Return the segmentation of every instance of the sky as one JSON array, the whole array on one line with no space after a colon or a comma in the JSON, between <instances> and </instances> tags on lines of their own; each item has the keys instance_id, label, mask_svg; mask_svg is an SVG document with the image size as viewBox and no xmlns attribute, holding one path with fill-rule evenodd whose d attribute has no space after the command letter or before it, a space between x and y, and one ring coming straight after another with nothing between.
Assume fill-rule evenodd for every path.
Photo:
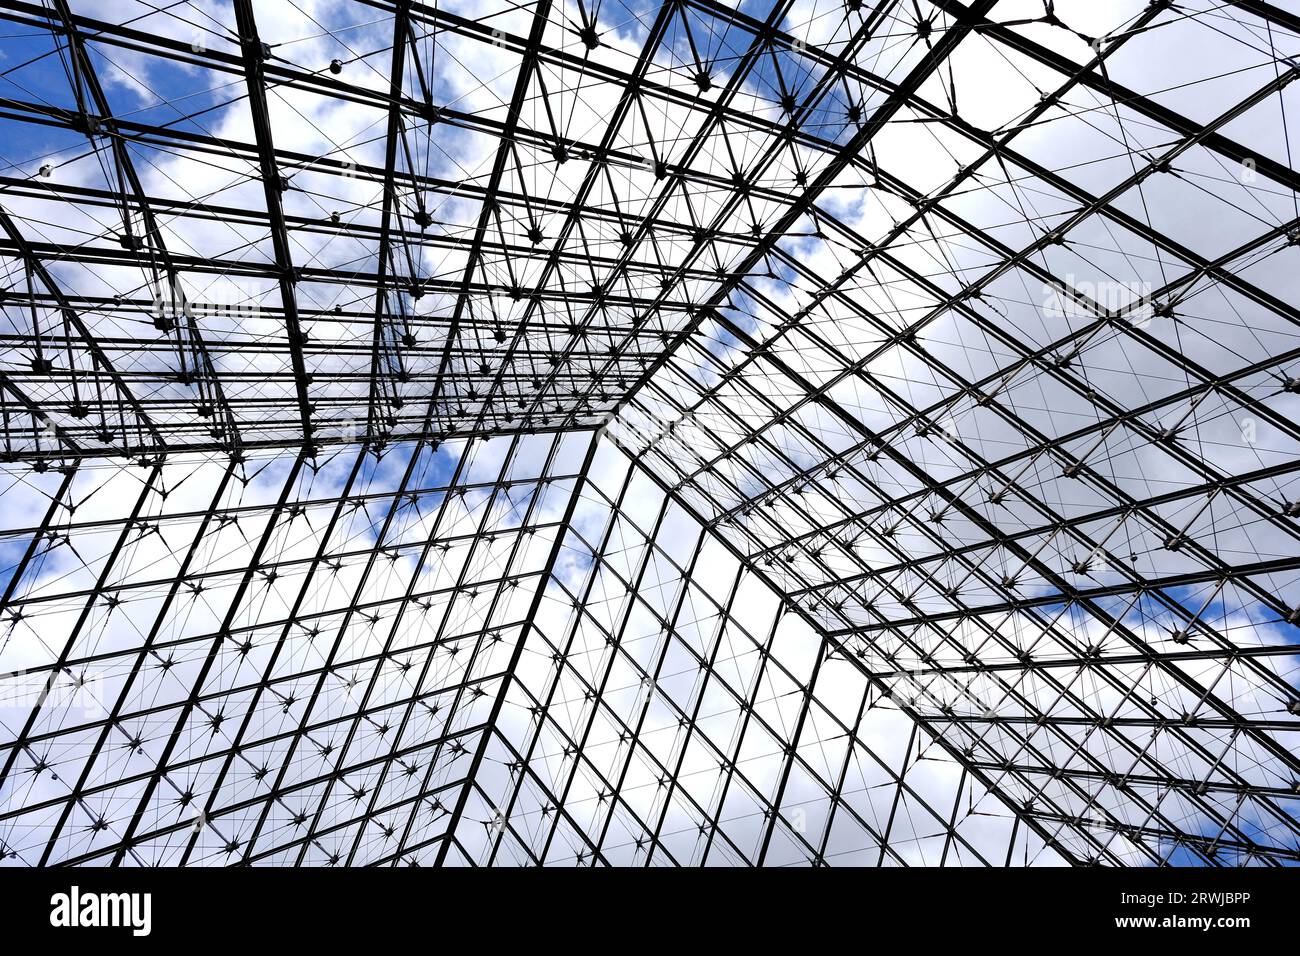
<instances>
[{"instance_id":1,"label":"sky","mask_svg":"<svg viewBox=\"0 0 1300 956\"><path fill-rule=\"evenodd\" d=\"M423 789L464 801L456 853L477 860L589 862L607 838L606 862L874 860L899 805L916 814L889 838L892 862L1061 861L1047 833L1074 855L1128 863L1209 861L1204 852L1116 835L1114 822L1295 849L1293 716L1297 629L1261 596L1296 607L1295 524L1278 513L1300 495L1294 471L1300 398L1279 388L1296 371L1294 316L1276 308L1300 294L1285 229L1300 213L1286 186L1081 83L1042 105L1068 78L1015 46L1022 39L1084 65L1101 37L1108 79L1289 167L1291 87L1234 107L1285 74L1298 37L1205 3L1179 6L1132 30L1146 3L1057 3L1051 25L1040 2L1002 0L991 15L1003 28L968 37L846 164L833 164L953 22L933 4L896 3L872 38L853 42L862 14L819 0L787 5L779 53L746 58L755 34L695 6L671 18L645 77L659 86L613 138L626 154L670 153L686 173L660 185L650 164L626 161L593 178L590 157L558 161L524 135L498 186L530 195L538 214L512 203L502 228L518 245L534 222L544 238L536 252L466 257L492 171L521 59L508 45L444 32L420 46L433 100L462 119L416 130L399 168L453 186L398 192L404 222L422 202L436 224L389 267L433 291L390 293L379 332L386 361L413 374L382 401L452 431L535 397L518 383L558 365L616 415L556 415L569 434L389 441L378 456L345 442L307 465L293 451L177 454L156 468L104 457L79 467L55 515L69 539L41 544L21 580L11 580L64 476L5 464L0 579L18 598L0 632L0 670L16 684L96 670L96 699L6 707L5 732L45 735L50 749L22 746L0 791L0 836L21 861L110 859L132 827L150 831L141 862L397 860L436 846L447 816L415 788L391 793L399 752L421 756ZM276 64L349 84L351 101L297 83L267 94L275 146L302 154L283 196L295 265L344 274L295 284L325 437L356 439L370 401L376 242L322 227L334 211L350 226L380 228L383 182L337 170L383 168L387 113L363 93L387 89L393 22L373 7L258 1L256 18ZM271 243L260 221L167 214L160 227L170 252L230 266L182 270L216 373L238 395L240 432L285 444L298 423L272 424L267 409L294 407ZM120 211L50 196L113 186L113 162L81 133L6 117L0 148L8 210L30 241L119 249ZM96 42L94 60L118 119L242 143L257 139L242 77ZM712 316L665 303L650 321L676 348L637 338L628 308L582 313L609 323L611 356L544 322L561 313L504 295L458 295L454 281L583 290L622 261L632 292L659 288L651 251L680 274L671 297L717 305ZM128 145L149 196L264 211L250 157L188 148ZM619 85L547 63L534 72L520 127L598 143L619 101ZM600 4L600 47L585 50L577 3L557 3L544 38L596 66L631 69L659 10L650 4ZM195 61L236 50L227 6L195 2L165 11L117 0L75 11L192 45ZM152 401L191 401L165 349L132 347L153 324L117 304L86 310L91 328ZM76 101L48 30L23 28L3 40L0 97L68 110ZM146 269L63 261L49 267L57 284L82 296L153 298ZM30 374L28 309L5 302L6 370L52 409L69 402L67 379ZM1127 582L1271 561L1278 567L1220 587L1212 575L1135 599ZM709 223L723 235L699 247L668 228L623 244L616 223L653 214L676 223ZM514 37L532 28L527 7L444 4L438 8ZM1086 609L1060 602L1060 579L1095 546L1084 586L1116 588ZM802 195L799 214L739 283L725 277ZM1177 655L1181 629L1209 656L1143 664L1135 647ZM561 205L584 191L607 219L575 227ZM1009 803L1037 800L1042 822L1011 835ZM799 136L792 145L771 132L790 118L781 89L797 91ZM485 373L458 349L502 331ZM826 56L848 54L854 75L828 83ZM170 436L195 426L185 407L159 420ZM858 775L841 807L835 753ZM641 652L602 633L642 625ZM651 854L636 844L657 813L662 839ZM1118 788L1102 773L1175 778ZM543 824L548 789L567 793L553 824ZM676 763L682 782L664 796L654 778ZM21 260L9 255L5 283L26 289ZM431 382L445 348L451 372L438 396ZM410 818L395 845L376 820ZM300 805L318 807L307 836L293 822ZM274 780L294 784L300 801L267 796ZM1216 480L1257 472L1260 478L1218 493ZM740 200L728 180L740 168L754 192ZM774 6L747 1L739 10L762 22ZM328 646L293 619L326 622ZM1234 714L1263 728L1240 735L1223 718ZM446 316L464 313L459 339L448 344ZM636 696L659 660L659 691ZM420 702L447 697L451 705L430 718ZM615 379L646 374L630 399ZM508 836L479 825L502 813ZM570 761L567 737L591 745ZM127 597L111 605L101 577Z\"/></svg>"}]
</instances>

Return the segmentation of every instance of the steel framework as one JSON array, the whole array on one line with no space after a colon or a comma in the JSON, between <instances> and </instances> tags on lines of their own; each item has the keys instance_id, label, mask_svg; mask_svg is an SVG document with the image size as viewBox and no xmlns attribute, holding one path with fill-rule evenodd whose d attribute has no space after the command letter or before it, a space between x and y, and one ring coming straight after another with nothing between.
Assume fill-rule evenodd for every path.
<instances>
[{"instance_id":1,"label":"steel framework","mask_svg":"<svg viewBox=\"0 0 1300 956\"><path fill-rule=\"evenodd\" d=\"M1296 865L1300 851L1300 180L1291 153L1300 13L1264 0L665 0L189 0L179 3L0 0L0 413L0 861L23 865Z\"/></svg>"}]
</instances>

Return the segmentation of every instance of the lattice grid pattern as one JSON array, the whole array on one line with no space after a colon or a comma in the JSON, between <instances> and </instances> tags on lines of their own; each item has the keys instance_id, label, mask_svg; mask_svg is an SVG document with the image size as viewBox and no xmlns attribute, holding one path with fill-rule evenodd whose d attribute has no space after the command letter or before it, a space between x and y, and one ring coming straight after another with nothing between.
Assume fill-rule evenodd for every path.
<instances>
[{"instance_id":1,"label":"lattice grid pattern","mask_svg":"<svg viewBox=\"0 0 1300 956\"><path fill-rule=\"evenodd\" d=\"M525 3L353 0L192 0L162 8L134 0L2 0L0 138L0 861L18 865L1293 865L1300 857L1300 201L1292 151L1300 22L1294 3L1153 0L531 0Z\"/></svg>"}]
</instances>

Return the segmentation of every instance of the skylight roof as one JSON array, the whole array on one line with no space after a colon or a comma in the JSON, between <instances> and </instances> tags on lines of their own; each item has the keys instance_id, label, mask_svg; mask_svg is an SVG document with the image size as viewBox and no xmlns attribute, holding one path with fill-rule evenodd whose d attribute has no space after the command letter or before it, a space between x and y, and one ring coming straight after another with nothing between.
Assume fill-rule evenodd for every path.
<instances>
[{"instance_id":1,"label":"skylight roof","mask_svg":"<svg viewBox=\"0 0 1300 956\"><path fill-rule=\"evenodd\" d=\"M908 0L393 2L93 2L3 3L0 48L0 409L0 859L11 864L1289 865L1300 857L1297 655L1300 638L1300 180L1292 155L1300 16L1275 3Z\"/></svg>"}]
</instances>

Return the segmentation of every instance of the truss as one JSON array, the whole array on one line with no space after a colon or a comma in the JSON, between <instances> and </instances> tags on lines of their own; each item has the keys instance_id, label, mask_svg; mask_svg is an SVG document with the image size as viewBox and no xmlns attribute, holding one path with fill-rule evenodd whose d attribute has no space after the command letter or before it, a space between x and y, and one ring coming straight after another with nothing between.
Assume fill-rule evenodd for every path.
<instances>
[{"instance_id":1,"label":"truss","mask_svg":"<svg viewBox=\"0 0 1300 956\"><path fill-rule=\"evenodd\" d=\"M0 860L21 865L1294 865L1300 858L1300 457L1300 180L1291 153L1300 17L1283 3L1055 0L668 0L532 0L528 3L245 0L173 4L0 1L0 413Z\"/></svg>"}]
</instances>

